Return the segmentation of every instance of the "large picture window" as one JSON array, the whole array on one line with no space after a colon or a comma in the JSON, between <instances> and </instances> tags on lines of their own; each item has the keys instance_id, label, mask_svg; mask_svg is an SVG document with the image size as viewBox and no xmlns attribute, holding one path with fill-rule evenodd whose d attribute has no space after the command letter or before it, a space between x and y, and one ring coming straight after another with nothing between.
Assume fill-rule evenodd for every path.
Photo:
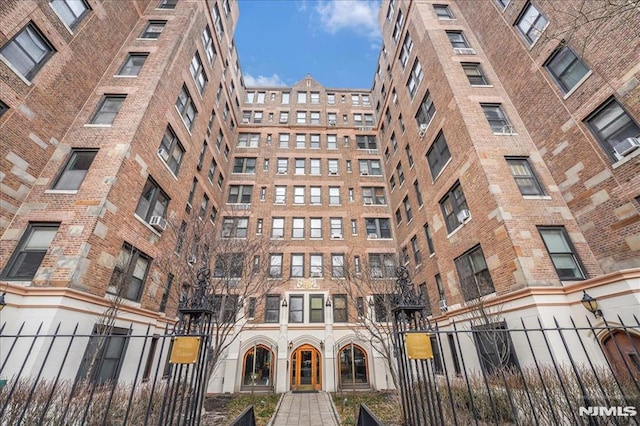
<instances>
[{"instance_id":1,"label":"large picture window","mask_svg":"<svg viewBox=\"0 0 640 426\"><path fill-rule=\"evenodd\" d=\"M249 389L250 386L271 386L273 383L273 352L264 345L257 345L245 352L243 367L243 379L242 384L243 388Z\"/></svg>"},{"instance_id":2,"label":"large picture window","mask_svg":"<svg viewBox=\"0 0 640 426\"><path fill-rule=\"evenodd\" d=\"M339 353L339 376L340 380L339 384L341 389L350 388L369 388L368 371L368 365L366 352L360 347L353 344L342 347Z\"/></svg>"}]
</instances>

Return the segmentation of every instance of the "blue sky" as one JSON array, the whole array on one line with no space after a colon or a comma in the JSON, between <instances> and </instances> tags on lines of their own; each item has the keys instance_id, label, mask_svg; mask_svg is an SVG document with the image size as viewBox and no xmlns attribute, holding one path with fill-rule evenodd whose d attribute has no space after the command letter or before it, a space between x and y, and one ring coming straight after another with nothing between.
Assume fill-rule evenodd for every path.
<instances>
[{"instance_id":1,"label":"blue sky","mask_svg":"<svg viewBox=\"0 0 640 426\"><path fill-rule=\"evenodd\" d=\"M381 40L377 18L380 0L238 0L240 15L235 34L235 40L246 86L290 86L302 79L309 73L323 86L333 88L356 88L369 89L372 84L380 48Z\"/></svg>"}]
</instances>

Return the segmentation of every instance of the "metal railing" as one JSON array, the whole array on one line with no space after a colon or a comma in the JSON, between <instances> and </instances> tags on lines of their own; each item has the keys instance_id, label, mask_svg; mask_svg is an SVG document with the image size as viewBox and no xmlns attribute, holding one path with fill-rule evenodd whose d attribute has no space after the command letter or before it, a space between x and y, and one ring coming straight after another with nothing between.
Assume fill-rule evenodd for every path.
<instances>
[{"instance_id":1,"label":"metal railing","mask_svg":"<svg viewBox=\"0 0 640 426\"><path fill-rule=\"evenodd\" d=\"M249 406L239 415L230 423L230 426L256 426L255 418L254 409L253 405Z\"/></svg>"},{"instance_id":2,"label":"metal railing","mask_svg":"<svg viewBox=\"0 0 640 426\"><path fill-rule=\"evenodd\" d=\"M358 416L356 426L384 426L384 423L376 417L370 409L363 403L361 402Z\"/></svg>"}]
</instances>

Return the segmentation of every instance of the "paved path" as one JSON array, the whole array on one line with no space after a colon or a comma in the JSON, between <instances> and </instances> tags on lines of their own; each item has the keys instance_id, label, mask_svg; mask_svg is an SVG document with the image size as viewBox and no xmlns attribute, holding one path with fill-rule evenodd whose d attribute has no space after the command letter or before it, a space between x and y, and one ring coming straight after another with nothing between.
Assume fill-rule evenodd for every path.
<instances>
[{"instance_id":1,"label":"paved path","mask_svg":"<svg viewBox=\"0 0 640 426\"><path fill-rule=\"evenodd\" d=\"M325 392L309 393L297 393L287 392L283 397L271 426L296 426L300 425L309 426L338 426L336 414L329 394Z\"/></svg>"}]
</instances>

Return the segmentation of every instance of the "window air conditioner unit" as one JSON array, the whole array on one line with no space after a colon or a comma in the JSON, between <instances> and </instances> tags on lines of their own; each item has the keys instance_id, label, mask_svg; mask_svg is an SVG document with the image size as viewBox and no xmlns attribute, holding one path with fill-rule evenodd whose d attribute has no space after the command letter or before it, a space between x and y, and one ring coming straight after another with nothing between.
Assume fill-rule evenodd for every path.
<instances>
[{"instance_id":1,"label":"window air conditioner unit","mask_svg":"<svg viewBox=\"0 0 640 426\"><path fill-rule=\"evenodd\" d=\"M460 223L464 223L472 218L469 210L465 209L464 209L457 213L458 222L459 221Z\"/></svg>"},{"instance_id":2,"label":"window air conditioner unit","mask_svg":"<svg viewBox=\"0 0 640 426\"><path fill-rule=\"evenodd\" d=\"M615 145L614 147L614 151L617 157L621 158L633 151L639 147L640 147L640 139L636 138L630 137Z\"/></svg>"},{"instance_id":3,"label":"window air conditioner unit","mask_svg":"<svg viewBox=\"0 0 640 426\"><path fill-rule=\"evenodd\" d=\"M474 49L472 48L454 48L454 52L457 54L462 55L475 55L476 53Z\"/></svg>"},{"instance_id":4,"label":"window air conditioner unit","mask_svg":"<svg viewBox=\"0 0 640 426\"><path fill-rule=\"evenodd\" d=\"M161 149L158 149L158 155L165 161L167 161L169 157L169 153L163 148L159 148Z\"/></svg>"},{"instance_id":5,"label":"window air conditioner unit","mask_svg":"<svg viewBox=\"0 0 640 426\"><path fill-rule=\"evenodd\" d=\"M379 236L375 233L369 233L368 236L369 239L377 239L378 237Z\"/></svg>"},{"instance_id":6,"label":"window air conditioner unit","mask_svg":"<svg viewBox=\"0 0 640 426\"><path fill-rule=\"evenodd\" d=\"M195 255L191 255L187 260L188 263L192 265L196 263L197 259Z\"/></svg>"},{"instance_id":7,"label":"window air conditioner unit","mask_svg":"<svg viewBox=\"0 0 640 426\"><path fill-rule=\"evenodd\" d=\"M287 170L285 169L278 169L277 174L280 175L285 175L287 174Z\"/></svg>"},{"instance_id":8,"label":"window air conditioner unit","mask_svg":"<svg viewBox=\"0 0 640 426\"><path fill-rule=\"evenodd\" d=\"M500 132L500 133L505 134L516 134L515 129L513 125L507 125L503 126Z\"/></svg>"},{"instance_id":9,"label":"window air conditioner unit","mask_svg":"<svg viewBox=\"0 0 640 426\"><path fill-rule=\"evenodd\" d=\"M317 278L322 277L322 276L321 272L313 272L309 275L313 278Z\"/></svg>"},{"instance_id":10,"label":"window air conditioner unit","mask_svg":"<svg viewBox=\"0 0 640 426\"><path fill-rule=\"evenodd\" d=\"M280 199L276 199L275 202L275 204L285 204L285 200Z\"/></svg>"},{"instance_id":11,"label":"window air conditioner unit","mask_svg":"<svg viewBox=\"0 0 640 426\"><path fill-rule=\"evenodd\" d=\"M338 171L334 169L330 170L329 169L329 174L332 175L337 175L338 173Z\"/></svg>"},{"instance_id":12,"label":"window air conditioner unit","mask_svg":"<svg viewBox=\"0 0 640 426\"><path fill-rule=\"evenodd\" d=\"M369 149L368 151L367 149L367 154L377 154L378 152L378 150L376 149Z\"/></svg>"},{"instance_id":13,"label":"window air conditioner unit","mask_svg":"<svg viewBox=\"0 0 640 426\"><path fill-rule=\"evenodd\" d=\"M334 239L342 239L343 237L341 233L332 233L331 238Z\"/></svg>"},{"instance_id":14,"label":"window air conditioner unit","mask_svg":"<svg viewBox=\"0 0 640 426\"><path fill-rule=\"evenodd\" d=\"M167 222L163 217L159 216L152 216L149 221L149 225L153 227L155 229L161 232L165 230L167 226Z\"/></svg>"},{"instance_id":15,"label":"window air conditioner unit","mask_svg":"<svg viewBox=\"0 0 640 426\"><path fill-rule=\"evenodd\" d=\"M426 123L422 123L419 127L418 132L419 137L422 138L425 136L427 130L427 126L428 127Z\"/></svg>"},{"instance_id":16,"label":"window air conditioner unit","mask_svg":"<svg viewBox=\"0 0 640 426\"><path fill-rule=\"evenodd\" d=\"M448 307L446 299L443 299L439 301L439 307L441 311L442 312L446 312L448 309Z\"/></svg>"},{"instance_id":17,"label":"window air conditioner unit","mask_svg":"<svg viewBox=\"0 0 640 426\"><path fill-rule=\"evenodd\" d=\"M336 125L336 120L329 120L329 125L334 126Z\"/></svg>"},{"instance_id":18,"label":"window air conditioner unit","mask_svg":"<svg viewBox=\"0 0 640 426\"><path fill-rule=\"evenodd\" d=\"M365 205L373 205L373 201L370 199L365 199L364 202Z\"/></svg>"},{"instance_id":19,"label":"window air conditioner unit","mask_svg":"<svg viewBox=\"0 0 640 426\"><path fill-rule=\"evenodd\" d=\"M367 176L369 175L369 172L367 171L362 171L361 170L360 175Z\"/></svg>"},{"instance_id":20,"label":"window air conditioner unit","mask_svg":"<svg viewBox=\"0 0 640 426\"><path fill-rule=\"evenodd\" d=\"M286 118L282 118L278 121L281 123L287 123L288 120Z\"/></svg>"}]
</instances>

